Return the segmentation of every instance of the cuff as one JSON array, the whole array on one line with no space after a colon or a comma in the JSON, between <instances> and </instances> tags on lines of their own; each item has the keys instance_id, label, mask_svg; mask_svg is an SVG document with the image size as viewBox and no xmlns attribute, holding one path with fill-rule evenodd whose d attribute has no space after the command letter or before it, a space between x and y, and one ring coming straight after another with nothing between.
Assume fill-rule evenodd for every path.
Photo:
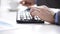
<instances>
[{"instance_id":1,"label":"cuff","mask_svg":"<svg viewBox=\"0 0 60 34\"><path fill-rule=\"evenodd\" d=\"M55 14L55 23L56 25L60 25L60 12L59 12Z\"/></svg>"}]
</instances>

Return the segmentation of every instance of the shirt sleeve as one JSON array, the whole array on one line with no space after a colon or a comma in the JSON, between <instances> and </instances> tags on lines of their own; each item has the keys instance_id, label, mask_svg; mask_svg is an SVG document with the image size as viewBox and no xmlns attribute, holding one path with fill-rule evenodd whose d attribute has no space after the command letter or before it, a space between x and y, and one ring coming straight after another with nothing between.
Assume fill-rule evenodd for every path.
<instances>
[{"instance_id":1,"label":"shirt sleeve","mask_svg":"<svg viewBox=\"0 0 60 34\"><path fill-rule=\"evenodd\" d=\"M55 23L56 25L60 25L60 11L56 13L55 16Z\"/></svg>"}]
</instances>

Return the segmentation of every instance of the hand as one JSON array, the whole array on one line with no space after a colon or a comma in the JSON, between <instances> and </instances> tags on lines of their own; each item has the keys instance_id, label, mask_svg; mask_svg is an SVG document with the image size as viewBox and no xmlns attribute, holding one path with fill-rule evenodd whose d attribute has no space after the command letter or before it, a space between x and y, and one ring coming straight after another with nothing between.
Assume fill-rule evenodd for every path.
<instances>
[{"instance_id":1,"label":"hand","mask_svg":"<svg viewBox=\"0 0 60 34\"><path fill-rule=\"evenodd\" d=\"M22 4L24 6L30 6L34 5L35 1L34 3L34 0L23 0L19 3Z\"/></svg>"},{"instance_id":2,"label":"hand","mask_svg":"<svg viewBox=\"0 0 60 34\"><path fill-rule=\"evenodd\" d=\"M52 9L51 11L48 7L44 6L40 6L38 7L32 7L30 11L32 12L30 12L32 16L37 16L41 18L42 20L52 23L54 22L54 16L53 18L54 14L52 14Z\"/></svg>"}]
</instances>

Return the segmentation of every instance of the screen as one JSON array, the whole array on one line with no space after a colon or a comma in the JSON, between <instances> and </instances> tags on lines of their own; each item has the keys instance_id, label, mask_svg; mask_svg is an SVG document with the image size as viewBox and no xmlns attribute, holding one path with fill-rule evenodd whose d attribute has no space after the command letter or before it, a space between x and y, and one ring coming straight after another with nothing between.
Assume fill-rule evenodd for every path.
<instances>
[{"instance_id":1,"label":"screen","mask_svg":"<svg viewBox=\"0 0 60 34\"><path fill-rule=\"evenodd\" d=\"M37 0L34 2L38 5L36 6L45 5L51 8L60 8L60 0Z\"/></svg>"}]
</instances>

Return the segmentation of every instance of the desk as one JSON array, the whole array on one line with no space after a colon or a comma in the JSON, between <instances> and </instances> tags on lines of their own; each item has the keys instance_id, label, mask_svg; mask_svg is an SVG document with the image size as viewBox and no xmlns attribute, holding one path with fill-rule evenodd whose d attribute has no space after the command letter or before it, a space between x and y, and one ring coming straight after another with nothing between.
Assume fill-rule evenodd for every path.
<instances>
[{"instance_id":1,"label":"desk","mask_svg":"<svg viewBox=\"0 0 60 34\"><path fill-rule=\"evenodd\" d=\"M49 25L37 24L16 24L16 18L15 20L16 16L16 12L12 13L14 12L10 12L10 13L4 15L6 16L2 16L0 20L3 21L4 21L10 24L15 25L13 26L17 28L12 29L14 28L11 29L13 30L9 29L5 31L4 30L1 32L0 33L5 34L5 33L8 34L60 34L60 26L53 25Z\"/></svg>"},{"instance_id":2,"label":"desk","mask_svg":"<svg viewBox=\"0 0 60 34\"><path fill-rule=\"evenodd\" d=\"M37 24L17 24L16 21L16 12L9 12L1 16L0 20L10 24L14 26L15 27L17 28L12 29L14 28L6 30L4 31L5 30L1 31L0 32L2 34L6 34L4 33L9 34L60 34L60 26L53 25L49 25Z\"/></svg>"}]
</instances>

